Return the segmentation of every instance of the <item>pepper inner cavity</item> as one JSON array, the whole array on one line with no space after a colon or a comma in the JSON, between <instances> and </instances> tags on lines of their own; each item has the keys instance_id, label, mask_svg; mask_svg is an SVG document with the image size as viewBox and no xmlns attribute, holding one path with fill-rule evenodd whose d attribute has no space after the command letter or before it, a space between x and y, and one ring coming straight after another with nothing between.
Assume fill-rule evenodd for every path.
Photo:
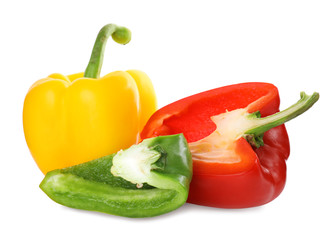
<instances>
[{"instance_id":1,"label":"pepper inner cavity","mask_svg":"<svg viewBox=\"0 0 333 240\"><path fill-rule=\"evenodd\" d=\"M253 124L251 120L247 117L249 114L246 107L228 112L222 113L218 115L211 117L211 120L216 124L216 130L212 133L206 137L202 139L195 142L189 143L189 147L192 155L192 159L199 161L204 161L224 163L236 163L241 161L241 158L236 154L235 149L236 141L243 136L245 131Z\"/></svg>"}]
</instances>

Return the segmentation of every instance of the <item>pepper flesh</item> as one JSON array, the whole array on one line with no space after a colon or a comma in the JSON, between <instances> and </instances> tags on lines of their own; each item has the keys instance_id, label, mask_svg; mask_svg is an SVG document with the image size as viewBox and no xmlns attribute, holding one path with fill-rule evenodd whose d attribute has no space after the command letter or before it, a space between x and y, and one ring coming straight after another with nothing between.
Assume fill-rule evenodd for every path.
<instances>
[{"instance_id":1,"label":"pepper flesh","mask_svg":"<svg viewBox=\"0 0 333 240\"><path fill-rule=\"evenodd\" d=\"M108 36L112 36L118 43L125 44L130 40L130 33L127 29L110 24L103 27L97 38L90 61L85 73L79 73L67 76L60 74L53 74L46 78L40 80L31 86L25 98L23 112L23 124L26 141L32 155L40 169L45 174L49 171L74 165L113 153L122 148L126 148L137 142L139 133L148 119L157 107L155 92L152 83L146 74L138 70L120 71L112 72L101 78L99 76L103 58L103 53Z\"/></svg>"},{"instance_id":2,"label":"pepper flesh","mask_svg":"<svg viewBox=\"0 0 333 240\"><path fill-rule=\"evenodd\" d=\"M245 107L248 113L259 111L263 117L277 113L279 109L279 96L277 88L273 84L263 83L243 83L216 89L194 95L171 104L157 111L150 119L140 135L142 139L154 136L173 134L182 132L188 141L193 157L193 175L188 202L202 205L225 208L240 208L258 206L270 202L280 194L284 187L286 179L286 161L290 152L288 136L284 125L277 126L267 131L263 135L264 145L258 148L253 147L242 137L232 139L228 142L229 146L213 146L212 142L203 141L213 135L213 140L220 134L217 130L217 124L213 122L223 113L237 111ZM213 148L223 148L224 152L220 151L219 159L211 159L209 151ZM313 105L320 95L314 94L315 98L311 100ZM251 136L260 140L260 136L255 136L248 134L243 137ZM234 125L231 130L239 131L238 126Z\"/></svg>"},{"instance_id":3,"label":"pepper flesh","mask_svg":"<svg viewBox=\"0 0 333 240\"><path fill-rule=\"evenodd\" d=\"M165 136L148 139L136 146L138 148L146 148L161 155L160 156L150 167L152 169L146 174L149 180L138 187L137 183L128 181L121 177L112 175L110 169L114 168L113 161L118 155L121 159L120 164L127 161L128 154L121 155L122 152L110 155L78 165L67 168L52 171L47 173L40 187L51 199L63 205L74 208L102 212L110 214L131 217L150 217L163 214L176 209L183 205L186 201L188 195L190 182L192 175L192 165L191 156L186 140L182 134ZM151 159L145 159L148 163Z\"/></svg>"}]
</instances>

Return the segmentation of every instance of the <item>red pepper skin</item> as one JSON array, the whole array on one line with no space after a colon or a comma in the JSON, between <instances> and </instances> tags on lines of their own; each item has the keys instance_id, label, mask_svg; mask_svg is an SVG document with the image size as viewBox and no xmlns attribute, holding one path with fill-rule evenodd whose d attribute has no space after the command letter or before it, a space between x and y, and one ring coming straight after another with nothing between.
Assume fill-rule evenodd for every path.
<instances>
[{"instance_id":1,"label":"red pepper skin","mask_svg":"<svg viewBox=\"0 0 333 240\"><path fill-rule=\"evenodd\" d=\"M239 164L230 164L193 161L193 173L188 202L201 205L223 208L241 208L258 206L270 202L280 194L284 187L286 180L286 161L290 152L288 135L284 125L280 125L264 133L264 146L254 150L245 139L241 138L236 141L236 151L242 160ZM262 118L278 112L280 103L278 91L274 85L266 83L243 83L215 89L197 94L180 100L166 106L154 113L144 128L141 134L142 139L163 135L183 133L189 143L202 139L212 133L217 127L210 117L229 111L246 107L253 102L248 112L260 111Z\"/></svg>"}]
</instances>

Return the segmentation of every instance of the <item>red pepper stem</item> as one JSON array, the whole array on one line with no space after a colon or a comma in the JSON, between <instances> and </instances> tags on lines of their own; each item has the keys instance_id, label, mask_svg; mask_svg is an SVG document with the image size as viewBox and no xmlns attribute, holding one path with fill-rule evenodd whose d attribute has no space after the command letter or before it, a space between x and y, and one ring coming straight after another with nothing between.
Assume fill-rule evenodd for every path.
<instances>
[{"instance_id":1,"label":"red pepper stem","mask_svg":"<svg viewBox=\"0 0 333 240\"><path fill-rule=\"evenodd\" d=\"M260 136L267 131L277 126L281 125L290 120L298 116L308 110L319 98L319 93L316 92L311 95L308 95L301 91L300 95L301 99L296 103L288 108L282 111L266 117L262 118L254 118L254 115L248 115L253 118L253 126L249 129L245 131L245 135L249 134L256 136Z\"/></svg>"},{"instance_id":2,"label":"red pepper stem","mask_svg":"<svg viewBox=\"0 0 333 240\"><path fill-rule=\"evenodd\" d=\"M112 36L113 40L118 43L121 44L127 44L131 39L131 34L130 30L124 27L121 27L114 24L108 24L103 27L98 34L94 45L90 60L84 74L84 77L91 78L99 78L104 57L104 53L107 41L110 36Z\"/></svg>"}]
</instances>

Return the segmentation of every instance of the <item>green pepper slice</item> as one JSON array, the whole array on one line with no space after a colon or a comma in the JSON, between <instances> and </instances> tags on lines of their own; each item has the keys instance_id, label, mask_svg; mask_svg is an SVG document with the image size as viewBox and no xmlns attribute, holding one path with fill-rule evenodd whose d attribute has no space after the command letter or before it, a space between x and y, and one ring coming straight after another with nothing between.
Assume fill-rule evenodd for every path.
<instances>
[{"instance_id":1,"label":"green pepper slice","mask_svg":"<svg viewBox=\"0 0 333 240\"><path fill-rule=\"evenodd\" d=\"M147 139L123 151L71 167L55 170L47 173L40 185L40 187L51 199L58 203L69 207L100 212L127 217L150 217L160 215L169 212L178 208L186 202L189 191L189 186L192 176L192 163L191 156L186 139L181 133L176 135L164 136Z\"/></svg>"}]
</instances>

